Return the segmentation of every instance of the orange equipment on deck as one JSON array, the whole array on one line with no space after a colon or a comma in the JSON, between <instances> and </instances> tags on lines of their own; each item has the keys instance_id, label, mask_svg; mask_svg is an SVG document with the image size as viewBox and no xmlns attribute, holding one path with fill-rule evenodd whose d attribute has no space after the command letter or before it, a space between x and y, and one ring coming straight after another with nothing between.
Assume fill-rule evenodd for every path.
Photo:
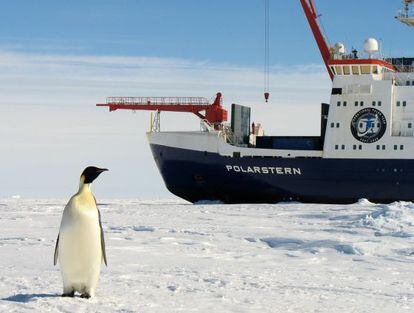
<instances>
[{"instance_id":1,"label":"orange equipment on deck","mask_svg":"<svg viewBox=\"0 0 414 313\"><path fill-rule=\"evenodd\" d=\"M227 120L228 116L228 112L222 106L222 94L218 92L214 101L211 105L206 98L200 97L109 97L105 104L97 104L97 106L109 107L109 111L114 111L119 109L128 110L140 110L176 112L188 112L193 113L203 120L207 120L211 124L219 124ZM205 111L204 115L200 112Z\"/></svg>"}]
</instances>

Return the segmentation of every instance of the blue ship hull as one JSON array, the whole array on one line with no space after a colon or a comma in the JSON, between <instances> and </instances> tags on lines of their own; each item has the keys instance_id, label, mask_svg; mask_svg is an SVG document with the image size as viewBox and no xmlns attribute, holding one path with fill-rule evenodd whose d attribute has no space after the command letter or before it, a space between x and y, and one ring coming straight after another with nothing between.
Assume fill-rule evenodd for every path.
<instances>
[{"instance_id":1,"label":"blue ship hull","mask_svg":"<svg viewBox=\"0 0 414 313\"><path fill-rule=\"evenodd\" d=\"M221 201L225 203L273 203L283 201L296 201L314 203L353 203L362 198L366 198L373 202L388 203L401 200L408 201L414 201L414 160L376 159L344 159L298 158L249 157L236 158L221 156L217 154L151 144L151 149L158 167L168 190L179 197L194 203L203 200Z\"/></svg>"}]
</instances>

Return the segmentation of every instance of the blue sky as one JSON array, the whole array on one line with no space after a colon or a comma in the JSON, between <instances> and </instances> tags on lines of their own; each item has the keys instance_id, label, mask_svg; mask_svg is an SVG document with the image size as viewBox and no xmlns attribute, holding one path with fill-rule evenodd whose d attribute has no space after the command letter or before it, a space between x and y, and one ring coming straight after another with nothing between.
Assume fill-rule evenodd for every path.
<instances>
[{"instance_id":1,"label":"blue sky","mask_svg":"<svg viewBox=\"0 0 414 313\"><path fill-rule=\"evenodd\" d=\"M145 135L149 122L149 113L109 112L94 105L113 95L138 96L196 96L213 97L218 90L223 93L225 106L235 103L252 106L252 120L261 123L268 135L317 135L319 131L320 102L329 102L331 84L298 0L271 0L271 44L270 103L263 104L263 58L264 0L99 0L38 0L2 0L0 16L0 198L16 195L35 198L68 197L76 190L79 176L85 166L92 165L110 168L96 185L97 198L170 198L153 160ZM374 37L383 40L383 52L399 56L414 56L413 29L395 21L394 16L401 5L401 0L362 1L350 0L345 1L315 0L332 45L337 40L361 50L365 38ZM199 130L199 120L191 115L162 113L163 130ZM290 122L293 115L295 123Z\"/></svg>"},{"instance_id":2,"label":"blue sky","mask_svg":"<svg viewBox=\"0 0 414 313\"><path fill-rule=\"evenodd\" d=\"M59 53L105 55L150 56L186 59L207 60L214 62L258 66L263 63L263 16L264 0L211 0L207 1L187 0L62 0L58 1L52 0L35 1L31 0L2 0L0 16L0 45L14 50ZM401 42L406 50L413 50L414 44L410 39L412 34L409 28L394 21L393 17L401 5L401 0L359 1L355 0L339 1L317 0L316 4L329 38L332 42L341 41L359 48L365 38L372 36L383 39L385 52L402 53ZM321 62L298 0L271 0L271 42L272 52L271 63L276 64L307 64Z\"/></svg>"}]
</instances>

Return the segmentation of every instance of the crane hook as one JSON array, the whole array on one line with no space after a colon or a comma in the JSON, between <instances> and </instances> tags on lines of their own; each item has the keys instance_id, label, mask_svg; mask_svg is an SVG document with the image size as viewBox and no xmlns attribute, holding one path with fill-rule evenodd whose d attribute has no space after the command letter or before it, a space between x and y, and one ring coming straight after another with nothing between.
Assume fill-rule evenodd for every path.
<instances>
[{"instance_id":1,"label":"crane hook","mask_svg":"<svg viewBox=\"0 0 414 313\"><path fill-rule=\"evenodd\" d=\"M269 97L269 80L270 73L269 66L270 52L269 54L270 49L269 40L269 28L270 12L269 14L270 9L270 5L269 0L265 0L265 9L264 16L265 14L264 24L265 22L264 29L264 59L265 57L264 64L264 94L265 102L268 103Z\"/></svg>"}]
</instances>

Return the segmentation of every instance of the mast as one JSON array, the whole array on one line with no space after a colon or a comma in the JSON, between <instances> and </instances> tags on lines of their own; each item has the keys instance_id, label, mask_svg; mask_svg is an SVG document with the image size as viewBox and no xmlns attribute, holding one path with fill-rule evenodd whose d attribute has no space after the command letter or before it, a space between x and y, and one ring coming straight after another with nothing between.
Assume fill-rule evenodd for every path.
<instances>
[{"instance_id":1,"label":"mast","mask_svg":"<svg viewBox=\"0 0 414 313\"><path fill-rule=\"evenodd\" d=\"M396 17L399 21L409 26L413 27L414 25L414 16L411 14L410 9L410 4L411 6L414 2L414 0L403 0L404 8L398 12L398 14Z\"/></svg>"},{"instance_id":2,"label":"mast","mask_svg":"<svg viewBox=\"0 0 414 313\"><path fill-rule=\"evenodd\" d=\"M317 19L318 19L318 15L315 8L314 1L312 0L300 0L304 11L313 34L317 44L331 80L333 80L334 74L330 69L329 64L330 59L331 61L331 55L329 47L325 38L319 26Z\"/></svg>"}]
</instances>

